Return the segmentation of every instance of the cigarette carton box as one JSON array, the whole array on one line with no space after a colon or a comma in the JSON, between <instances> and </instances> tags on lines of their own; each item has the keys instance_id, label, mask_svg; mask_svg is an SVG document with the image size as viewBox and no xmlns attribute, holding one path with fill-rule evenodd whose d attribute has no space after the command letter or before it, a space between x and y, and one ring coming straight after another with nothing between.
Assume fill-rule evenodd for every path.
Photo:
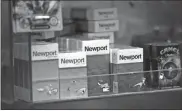
<instances>
[{"instance_id":1,"label":"cigarette carton box","mask_svg":"<svg viewBox=\"0 0 182 111\"><path fill-rule=\"evenodd\" d=\"M59 99L59 86L58 65L58 45L57 43L35 42L29 46L28 43L15 43L14 57L15 69L15 90L15 98L31 102L50 101L50 100Z\"/></svg>"},{"instance_id":2,"label":"cigarette carton box","mask_svg":"<svg viewBox=\"0 0 182 111\"><path fill-rule=\"evenodd\" d=\"M111 32L118 31L119 29L119 20L104 20L102 21L77 21L76 24L76 32L93 32L91 33L98 32Z\"/></svg>"},{"instance_id":3,"label":"cigarette carton box","mask_svg":"<svg viewBox=\"0 0 182 111\"><path fill-rule=\"evenodd\" d=\"M114 93L132 92L137 91L139 90L137 85L136 87L135 85L143 81L143 73L138 74L138 73L135 72L142 72L143 70L143 50L144 49L135 47L127 46L119 46L115 47L111 47L111 59L110 72L113 74L117 74L119 75L114 75L113 80L113 89Z\"/></svg>"},{"instance_id":4,"label":"cigarette carton box","mask_svg":"<svg viewBox=\"0 0 182 111\"><path fill-rule=\"evenodd\" d=\"M109 39L109 43L112 44L114 43L114 32L102 32L100 33L82 33L81 36L83 36L85 38L92 39L90 40L104 39Z\"/></svg>"},{"instance_id":5,"label":"cigarette carton box","mask_svg":"<svg viewBox=\"0 0 182 111\"><path fill-rule=\"evenodd\" d=\"M61 100L68 99L72 99L88 97L87 79L87 62L86 53L84 52L60 52L59 55L59 70L60 88L60 98Z\"/></svg>"},{"instance_id":6,"label":"cigarette carton box","mask_svg":"<svg viewBox=\"0 0 182 111\"><path fill-rule=\"evenodd\" d=\"M117 13L117 8L101 8L95 9L83 7L80 8L76 7L74 8L72 8L71 11L71 18L75 19L84 20L104 20L117 19L118 14Z\"/></svg>"},{"instance_id":7,"label":"cigarette carton box","mask_svg":"<svg viewBox=\"0 0 182 111\"><path fill-rule=\"evenodd\" d=\"M109 41L108 39L98 40L93 40L82 38L78 38L74 40L78 41L77 42L77 46L73 45L72 47L76 47L86 53L87 57L87 67L88 85L88 96L96 96L105 94L109 94L111 92L110 85L111 87L110 76L106 76L104 75L109 74L109 63L110 59L109 50ZM101 84L107 84L107 87L101 87L100 83Z\"/></svg>"},{"instance_id":8,"label":"cigarette carton box","mask_svg":"<svg viewBox=\"0 0 182 111\"><path fill-rule=\"evenodd\" d=\"M178 86L182 86L182 82L181 65L181 44L179 43L153 43L151 44L152 50L151 54L152 62L152 70L159 70L154 72L153 71L153 75L156 75L152 77L153 82L149 85L161 88L171 87Z\"/></svg>"}]
</instances>

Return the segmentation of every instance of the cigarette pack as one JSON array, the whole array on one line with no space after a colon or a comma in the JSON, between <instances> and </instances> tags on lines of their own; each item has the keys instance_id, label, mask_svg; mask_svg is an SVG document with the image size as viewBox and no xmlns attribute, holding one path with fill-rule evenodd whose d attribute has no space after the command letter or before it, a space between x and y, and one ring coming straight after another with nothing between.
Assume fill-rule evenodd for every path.
<instances>
[{"instance_id":1,"label":"cigarette pack","mask_svg":"<svg viewBox=\"0 0 182 111\"><path fill-rule=\"evenodd\" d=\"M109 39L110 44L113 44L114 42L114 32L103 32L99 33L83 33L82 36L92 40L103 39Z\"/></svg>"},{"instance_id":2,"label":"cigarette pack","mask_svg":"<svg viewBox=\"0 0 182 111\"><path fill-rule=\"evenodd\" d=\"M105 94L109 94L111 92L110 85L111 87L110 76L106 76L104 75L109 74L109 63L110 59L109 48L109 39L89 40L91 39L89 39L80 37L79 39L79 37L74 39L77 41L75 46L75 44L73 44L69 47L73 47L76 48L81 49L81 51L85 52L87 56L87 67L88 85L88 96L96 96ZM104 85L107 87L100 87Z\"/></svg>"},{"instance_id":3,"label":"cigarette pack","mask_svg":"<svg viewBox=\"0 0 182 111\"><path fill-rule=\"evenodd\" d=\"M60 98L61 100L68 99L72 99L88 97L87 79L87 62L86 53L84 52L80 52L76 51L78 52L60 52L59 55L59 70L60 88Z\"/></svg>"},{"instance_id":4,"label":"cigarette pack","mask_svg":"<svg viewBox=\"0 0 182 111\"><path fill-rule=\"evenodd\" d=\"M49 101L50 100L59 99L59 86L58 65L58 44L56 43L36 42L30 44L30 47L28 43L15 43L14 57L15 69L14 67L15 73L15 87L14 85L15 93L15 98L31 102Z\"/></svg>"},{"instance_id":5,"label":"cigarette pack","mask_svg":"<svg viewBox=\"0 0 182 111\"><path fill-rule=\"evenodd\" d=\"M119 20L118 20L114 19L116 20L104 20L100 21L102 20L98 21L77 21L76 24L76 32L93 32L91 33L98 32L111 32L118 31L119 29Z\"/></svg>"},{"instance_id":6,"label":"cigarette pack","mask_svg":"<svg viewBox=\"0 0 182 111\"><path fill-rule=\"evenodd\" d=\"M117 19L118 14L117 13L117 8L101 8L95 9L83 7L74 7L76 8L72 8L71 11L71 18L75 19L84 20L106 20Z\"/></svg>"},{"instance_id":7,"label":"cigarette pack","mask_svg":"<svg viewBox=\"0 0 182 111\"><path fill-rule=\"evenodd\" d=\"M136 84L142 83L143 79L144 79L143 74L144 73L135 73L138 72L142 72L143 70L143 49L141 48L133 47L129 46L113 45L111 48L111 59L110 57L111 62L110 69L110 73L114 74L118 74L113 76L113 92L115 93L132 92L139 91L139 86Z\"/></svg>"},{"instance_id":8,"label":"cigarette pack","mask_svg":"<svg viewBox=\"0 0 182 111\"><path fill-rule=\"evenodd\" d=\"M181 64L181 43L169 43L165 42L167 43L154 43L150 44L151 50L150 49L151 53L150 51L151 64L149 64L153 66L150 66L153 71L152 76L149 76L148 79L153 82L148 82L150 83L149 85L153 87L153 86L161 88L178 86L182 86L182 81ZM150 46L148 45L147 45L148 47ZM145 62L147 62L146 60Z\"/></svg>"}]
</instances>

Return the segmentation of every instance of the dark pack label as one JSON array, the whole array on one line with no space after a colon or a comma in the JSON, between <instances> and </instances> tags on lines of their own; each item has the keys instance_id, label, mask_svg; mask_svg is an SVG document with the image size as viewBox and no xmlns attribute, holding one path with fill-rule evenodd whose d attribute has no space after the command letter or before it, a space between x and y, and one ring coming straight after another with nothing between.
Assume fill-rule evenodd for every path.
<instances>
[{"instance_id":1,"label":"dark pack label","mask_svg":"<svg viewBox=\"0 0 182 111\"><path fill-rule=\"evenodd\" d=\"M179 49L175 47L170 46L172 47L167 47L162 49L161 51L160 49L160 56L166 56L164 57L175 55L179 55Z\"/></svg>"}]
</instances>

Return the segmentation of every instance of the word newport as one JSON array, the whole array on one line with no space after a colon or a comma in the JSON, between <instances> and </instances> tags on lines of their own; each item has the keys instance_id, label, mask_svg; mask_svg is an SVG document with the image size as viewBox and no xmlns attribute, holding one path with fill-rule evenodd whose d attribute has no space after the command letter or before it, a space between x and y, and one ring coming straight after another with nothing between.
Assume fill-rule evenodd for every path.
<instances>
[{"instance_id":1,"label":"word newport","mask_svg":"<svg viewBox=\"0 0 182 111\"><path fill-rule=\"evenodd\" d=\"M61 64L67 64L71 63L75 64L84 63L85 61L85 59L83 58L81 59L62 59L60 60Z\"/></svg>"},{"instance_id":2,"label":"word newport","mask_svg":"<svg viewBox=\"0 0 182 111\"><path fill-rule=\"evenodd\" d=\"M85 51L98 51L96 52L104 50L108 50L108 46L97 47L93 47L85 46Z\"/></svg>"},{"instance_id":3,"label":"word newport","mask_svg":"<svg viewBox=\"0 0 182 111\"><path fill-rule=\"evenodd\" d=\"M137 59L141 59L142 55L141 54L139 55L133 55L127 56L121 55L119 56L119 60L125 60L129 59L130 60Z\"/></svg>"},{"instance_id":4,"label":"word newport","mask_svg":"<svg viewBox=\"0 0 182 111\"><path fill-rule=\"evenodd\" d=\"M53 56L57 56L57 51L43 52L34 51L33 54L33 56L44 56L48 57Z\"/></svg>"}]
</instances>

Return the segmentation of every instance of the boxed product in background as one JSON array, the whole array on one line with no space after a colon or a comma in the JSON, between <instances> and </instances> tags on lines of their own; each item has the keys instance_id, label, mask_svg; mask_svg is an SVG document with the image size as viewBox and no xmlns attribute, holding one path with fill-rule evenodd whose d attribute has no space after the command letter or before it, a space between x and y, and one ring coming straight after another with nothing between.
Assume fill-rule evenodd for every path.
<instances>
[{"instance_id":1,"label":"boxed product in background","mask_svg":"<svg viewBox=\"0 0 182 111\"><path fill-rule=\"evenodd\" d=\"M81 52L77 51L78 52L60 52L59 55L59 71L60 89L60 98L61 100L68 99L74 99L79 98L88 97L87 79L87 61L86 54L85 52Z\"/></svg>"},{"instance_id":2,"label":"boxed product in background","mask_svg":"<svg viewBox=\"0 0 182 111\"><path fill-rule=\"evenodd\" d=\"M50 100L59 99L59 86L58 65L58 44L56 43L37 42L33 42L29 48L29 43L15 43L14 48L14 60L15 80L15 88L14 86L15 94L15 98L18 99L30 102L41 101L45 101Z\"/></svg>"},{"instance_id":3,"label":"boxed product in background","mask_svg":"<svg viewBox=\"0 0 182 111\"><path fill-rule=\"evenodd\" d=\"M76 20L76 32L111 32L118 31L119 29L119 20L107 20L91 21L82 21L78 20L77 22Z\"/></svg>"},{"instance_id":4,"label":"boxed product in background","mask_svg":"<svg viewBox=\"0 0 182 111\"><path fill-rule=\"evenodd\" d=\"M144 74L146 81L146 83L145 81L147 87L152 88L158 88L158 75L153 73L152 70L153 70L152 65L152 43L147 43L149 44L145 44L143 48L144 50L144 61L143 65L144 71L146 71Z\"/></svg>"},{"instance_id":5,"label":"boxed product in background","mask_svg":"<svg viewBox=\"0 0 182 111\"><path fill-rule=\"evenodd\" d=\"M142 48L127 46L114 45L112 46L111 47L111 58L110 73L114 74L118 74L119 75L114 75L113 80L113 91L114 93L131 92L138 91L140 90L137 85L138 84L142 82L144 78L142 73L139 74L135 72L142 72L143 70L143 50Z\"/></svg>"},{"instance_id":6,"label":"boxed product in background","mask_svg":"<svg viewBox=\"0 0 182 111\"><path fill-rule=\"evenodd\" d=\"M154 72L153 71L153 75L156 75L151 77L152 83L149 85L161 88L164 88L178 86L182 86L182 74L180 68L181 70L181 56L180 58L181 52L181 44L179 43L152 43L150 47L152 48L151 50L152 66L152 70L159 70ZM145 62L147 62L146 60Z\"/></svg>"},{"instance_id":7,"label":"boxed product in background","mask_svg":"<svg viewBox=\"0 0 182 111\"><path fill-rule=\"evenodd\" d=\"M75 30L75 22L74 24L73 20L69 19L63 19L63 30L57 31L55 32L55 36L58 37L68 36L73 35L76 33Z\"/></svg>"},{"instance_id":8,"label":"boxed product in background","mask_svg":"<svg viewBox=\"0 0 182 111\"><path fill-rule=\"evenodd\" d=\"M91 40L84 38L80 37L82 38L78 38L74 39L78 42L76 44L72 44L71 48L72 47L77 48L82 50L82 51L86 52L87 58L87 75L89 76L88 79L88 95L91 96L96 96L110 93L111 91L110 87L111 85L110 78L109 76L105 76L105 74L109 74L109 64L110 60L109 49L109 41L108 39L98 40ZM108 87L101 87L100 83L101 84L106 84L104 85ZM93 76L95 77L90 77ZM99 75L101 76L98 76Z\"/></svg>"},{"instance_id":9,"label":"boxed product in background","mask_svg":"<svg viewBox=\"0 0 182 111\"><path fill-rule=\"evenodd\" d=\"M29 2L24 1L14 0L13 3L13 30L15 33L20 32L29 32L53 31L59 31L63 29L62 16L62 6L61 1L56 0L52 1L41 1L41 0Z\"/></svg>"},{"instance_id":10,"label":"boxed product in background","mask_svg":"<svg viewBox=\"0 0 182 111\"><path fill-rule=\"evenodd\" d=\"M86 20L104 20L117 19L118 15L117 8L102 8L94 9L86 7L74 7L76 8L72 8L71 11L71 16L73 19Z\"/></svg>"},{"instance_id":11,"label":"boxed product in background","mask_svg":"<svg viewBox=\"0 0 182 111\"><path fill-rule=\"evenodd\" d=\"M113 44L114 42L114 32L102 32L100 33L82 33L81 36L83 36L85 38L92 39L90 40L104 39L109 39L110 44Z\"/></svg>"}]
</instances>

